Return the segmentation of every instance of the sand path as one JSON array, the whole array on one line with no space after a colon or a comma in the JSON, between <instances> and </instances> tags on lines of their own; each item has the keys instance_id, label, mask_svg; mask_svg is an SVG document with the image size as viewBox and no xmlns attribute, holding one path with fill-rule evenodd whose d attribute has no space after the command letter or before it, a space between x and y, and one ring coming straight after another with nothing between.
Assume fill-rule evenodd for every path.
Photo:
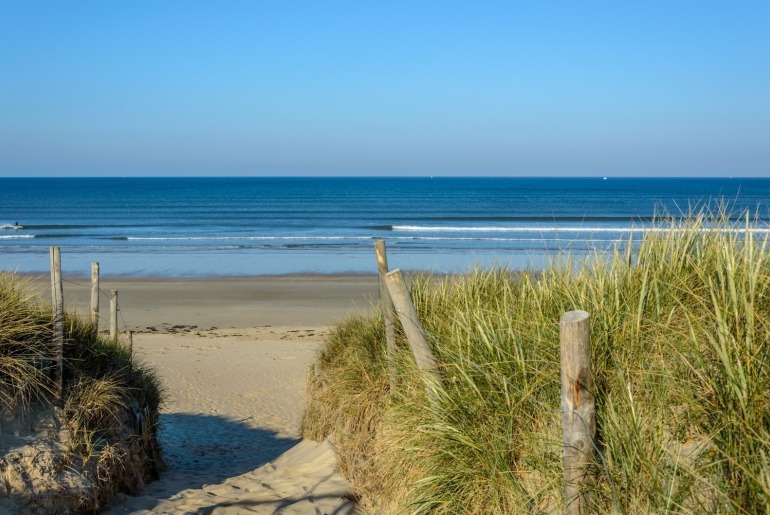
<instances>
[{"instance_id":1,"label":"sand path","mask_svg":"<svg viewBox=\"0 0 770 515\"><path fill-rule=\"evenodd\" d=\"M307 369L322 341L325 330L319 327L260 327L255 328L202 331L195 330L172 334L135 334L135 352L157 369L167 390L167 401L161 410L162 444L170 467L160 480L150 484L139 497L120 496L105 513L357 513L354 491L337 470L334 456L327 444L298 440Z\"/></svg>"}]
</instances>

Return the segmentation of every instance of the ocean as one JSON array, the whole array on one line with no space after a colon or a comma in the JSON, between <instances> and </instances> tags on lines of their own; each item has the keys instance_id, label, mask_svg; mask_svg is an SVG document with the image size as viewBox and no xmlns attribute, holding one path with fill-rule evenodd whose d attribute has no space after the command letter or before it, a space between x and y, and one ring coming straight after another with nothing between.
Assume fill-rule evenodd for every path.
<instances>
[{"instance_id":1,"label":"ocean","mask_svg":"<svg viewBox=\"0 0 770 515\"><path fill-rule=\"evenodd\" d=\"M578 256L626 245L630 231L648 231L656 214L666 213L678 217L701 207L726 203L734 215L749 209L759 231L764 233L770 217L770 179L556 178L0 178L0 226L18 223L23 227L0 229L0 270L32 273L49 271L49 246L60 246L64 274L88 276L91 262L99 261L102 275L188 277L307 273L376 273L373 241L386 240L390 268L448 273L468 271L476 266L505 266L516 269L539 268L566 252Z\"/></svg>"}]
</instances>

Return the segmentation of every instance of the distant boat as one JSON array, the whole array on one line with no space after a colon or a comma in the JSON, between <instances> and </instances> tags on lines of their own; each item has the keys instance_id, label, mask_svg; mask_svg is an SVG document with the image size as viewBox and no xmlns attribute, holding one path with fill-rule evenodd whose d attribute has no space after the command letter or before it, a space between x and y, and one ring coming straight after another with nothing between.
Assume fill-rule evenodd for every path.
<instances>
[{"instance_id":1,"label":"distant boat","mask_svg":"<svg viewBox=\"0 0 770 515\"><path fill-rule=\"evenodd\" d=\"M605 176L604 178L603 176L603 180L607 180L609 178Z\"/></svg>"},{"instance_id":2,"label":"distant boat","mask_svg":"<svg viewBox=\"0 0 770 515\"><path fill-rule=\"evenodd\" d=\"M16 230L21 229L24 227L22 225L16 224L6 224L1 226L0 225L0 229L11 230Z\"/></svg>"}]
</instances>

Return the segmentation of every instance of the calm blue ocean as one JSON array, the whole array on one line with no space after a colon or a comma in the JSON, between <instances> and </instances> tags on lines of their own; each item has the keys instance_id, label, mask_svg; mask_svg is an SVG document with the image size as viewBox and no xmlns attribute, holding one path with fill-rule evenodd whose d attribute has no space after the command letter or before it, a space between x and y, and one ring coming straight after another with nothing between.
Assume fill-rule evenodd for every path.
<instances>
[{"instance_id":1,"label":"calm blue ocean","mask_svg":"<svg viewBox=\"0 0 770 515\"><path fill-rule=\"evenodd\" d=\"M0 229L0 269L24 272L46 272L49 268L48 246L60 245L64 274L89 275L91 261L99 261L103 275L166 276L173 277L299 273L375 273L373 240L387 240L390 267L448 272L466 271L477 265L503 265L515 268L540 267L563 250L578 254L624 242L632 228L643 231L657 211L680 215L692 207L726 200L735 213L749 209L763 232L770 217L770 179L472 178L4 178L0 180L0 225L18 223L24 227Z\"/></svg>"}]
</instances>

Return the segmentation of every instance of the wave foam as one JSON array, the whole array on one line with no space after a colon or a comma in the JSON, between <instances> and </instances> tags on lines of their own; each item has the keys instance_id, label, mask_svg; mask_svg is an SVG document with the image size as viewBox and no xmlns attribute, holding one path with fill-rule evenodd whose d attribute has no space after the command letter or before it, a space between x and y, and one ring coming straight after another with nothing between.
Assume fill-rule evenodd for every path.
<instances>
[{"instance_id":1,"label":"wave foam","mask_svg":"<svg viewBox=\"0 0 770 515\"><path fill-rule=\"evenodd\" d=\"M210 237L196 236L192 237L126 237L125 240L136 241L232 241L236 240L251 241L285 241L308 240L373 240L372 236L214 236Z\"/></svg>"},{"instance_id":2,"label":"wave foam","mask_svg":"<svg viewBox=\"0 0 770 515\"><path fill-rule=\"evenodd\" d=\"M0 239L25 239L34 238L35 236L36 235L29 234L26 234L22 235L0 235Z\"/></svg>"},{"instance_id":3,"label":"wave foam","mask_svg":"<svg viewBox=\"0 0 770 515\"><path fill-rule=\"evenodd\" d=\"M595 226L589 227L549 226L545 227L537 226L516 226L502 227L498 226L480 227L445 226L427 226L393 225L391 231L416 232L507 232L540 233L560 232L565 233L603 233L658 232L668 232L673 229L669 227L601 227ZM728 230L740 233L750 232L755 233L770 233L770 228L756 228L745 228L715 229L713 230ZM683 228L679 229L675 228L673 230L687 231L691 229ZM704 228L703 231L709 231L712 229Z\"/></svg>"}]
</instances>

